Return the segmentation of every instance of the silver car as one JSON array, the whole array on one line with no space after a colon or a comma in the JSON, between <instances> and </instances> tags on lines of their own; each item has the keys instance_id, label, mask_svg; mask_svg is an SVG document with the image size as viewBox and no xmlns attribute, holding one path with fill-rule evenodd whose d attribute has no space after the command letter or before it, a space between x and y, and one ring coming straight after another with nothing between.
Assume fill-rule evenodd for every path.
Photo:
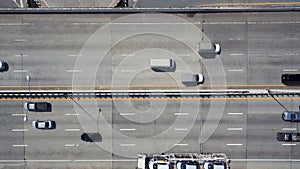
<instances>
[{"instance_id":1,"label":"silver car","mask_svg":"<svg viewBox=\"0 0 300 169\"><path fill-rule=\"evenodd\" d=\"M282 118L284 121L293 122L300 122L300 112L285 111L284 113L283 111Z\"/></svg>"}]
</instances>

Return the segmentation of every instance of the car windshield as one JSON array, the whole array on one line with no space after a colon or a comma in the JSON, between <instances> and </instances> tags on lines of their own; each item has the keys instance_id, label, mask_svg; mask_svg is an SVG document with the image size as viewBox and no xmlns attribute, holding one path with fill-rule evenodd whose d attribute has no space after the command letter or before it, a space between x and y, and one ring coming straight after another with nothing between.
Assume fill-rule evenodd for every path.
<instances>
[{"instance_id":1,"label":"car windshield","mask_svg":"<svg viewBox=\"0 0 300 169\"><path fill-rule=\"evenodd\" d=\"M45 122L45 127L48 128L49 126L49 122Z\"/></svg>"},{"instance_id":2,"label":"car windshield","mask_svg":"<svg viewBox=\"0 0 300 169\"><path fill-rule=\"evenodd\" d=\"M296 117L295 113L294 115L293 113L291 116L291 119L295 119Z\"/></svg>"}]
</instances>

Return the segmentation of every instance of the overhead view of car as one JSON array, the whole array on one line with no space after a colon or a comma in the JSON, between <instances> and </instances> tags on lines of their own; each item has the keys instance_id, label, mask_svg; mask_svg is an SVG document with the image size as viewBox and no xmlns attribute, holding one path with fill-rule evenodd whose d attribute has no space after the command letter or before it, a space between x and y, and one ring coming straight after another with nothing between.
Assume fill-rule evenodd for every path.
<instances>
[{"instance_id":1,"label":"overhead view of car","mask_svg":"<svg viewBox=\"0 0 300 169\"><path fill-rule=\"evenodd\" d=\"M293 142L299 142L300 140L300 133L286 133L278 132L277 135L277 141Z\"/></svg>"},{"instance_id":2,"label":"overhead view of car","mask_svg":"<svg viewBox=\"0 0 300 169\"><path fill-rule=\"evenodd\" d=\"M56 127L56 122L54 121L48 120L44 121L40 120L34 120L36 121L32 121L32 128L43 129L55 129Z\"/></svg>"},{"instance_id":3,"label":"overhead view of car","mask_svg":"<svg viewBox=\"0 0 300 169\"><path fill-rule=\"evenodd\" d=\"M293 122L300 122L300 112L288 111L284 111L286 112L282 113L282 118L284 121Z\"/></svg>"},{"instance_id":4,"label":"overhead view of car","mask_svg":"<svg viewBox=\"0 0 300 169\"><path fill-rule=\"evenodd\" d=\"M8 71L9 67L7 63L3 61L0 61L0 72L3 72Z\"/></svg>"},{"instance_id":5,"label":"overhead view of car","mask_svg":"<svg viewBox=\"0 0 300 169\"><path fill-rule=\"evenodd\" d=\"M300 85L300 74L282 74L281 78L281 82L286 85Z\"/></svg>"},{"instance_id":6,"label":"overhead view of car","mask_svg":"<svg viewBox=\"0 0 300 169\"><path fill-rule=\"evenodd\" d=\"M42 112L50 112L52 108L51 104L47 102L25 102L24 105L24 109L29 111Z\"/></svg>"},{"instance_id":7,"label":"overhead view of car","mask_svg":"<svg viewBox=\"0 0 300 169\"><path fill-rule=\"evenodd\" d=\"M171 162L162 160L158 160L160 161L150 161L149 164L149 169L173 169L172 165L173 166Z\"/></svg>"},{"instance_id":8,"label":"overhead view of car","mask_svg":"<svg viewBox=\"0 0 300 169\"><path fill-rule=\"evenodd\" d=\"M81 136L81 140L88 142L101 142L102 140L102 136L98 133L83 133Z\"/></svg>"},{"instance_id":9,"label":"overhead view of car","mask_svg":"<svg viewBox=\"0 0 300 169\"><path fill-rule=\"evenodd\" d=\"M195 161L178 161L176 165L177 169L199 169L200 167L199 163Z\"/></svg>"},{"instance_id":10,"label":"overhead view of car","mask_svg":"<svg viewBox=\"0 0 300 169\"><path fill-rule=\"evenodd\" d=\"M225 162L218 162L208 161L203 163L203 168L206 169L226 169L226 165Z\"/></svg>"}]
</instances>

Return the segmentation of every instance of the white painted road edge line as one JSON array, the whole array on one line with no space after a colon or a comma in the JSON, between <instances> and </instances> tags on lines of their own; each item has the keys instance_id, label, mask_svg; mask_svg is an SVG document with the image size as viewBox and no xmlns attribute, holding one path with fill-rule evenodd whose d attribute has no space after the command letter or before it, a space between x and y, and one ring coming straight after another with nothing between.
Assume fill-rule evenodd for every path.
<instances>
[{"instance_id":1,"label":"white painted road edge line","mask_svg":"<svg viewBox=\"0 0 300 169\"><path fill-rule=\"evenodd\" d=\"M24 73L29 71L27 70L13 70L13 72L18 73Z\"/></svg>"},{"instance_id":2,"label":"white painted road edge line","mask_svg":"<svg viewBox=\"0 0 300 169\"><path fill-rule=\"evenodd\" d=\"M174 113L174 115L179 115L177 116L182 115L188 115L190 113Z\"/></svg>"},{"instance_id":3,"label":"white painted road edge line","mask_svg":"<svg viewBox=\"0 0 300 169\"><path fill-rule=\"evenodd\" d=\"M89 160L91 159L87 159L85 160L74 160L74 162L134 162L137 160L135 159L130 160L132 159L120 159L116 160L112 159L93 159Z\"/></svg>"},{"instance_id":4,"label":"white painted road edge line","mask_svg":"<svg viewBox=\"0 0 300 169\"><path fill-rule=\"evenodd\" d=\"M131 146L131 147L136 145L134 144L121 144L119 145L123 147L127 146Z\"/></svg>"},{"instance_id":5,"label":"white painted road edge line","mask_svg":"<svg viewBox=\"0 0 300 169\"><path fill-rule=\"evenodd\" d=\"M281 71L288 72L295 72L299 70L295 69L284 69Z\"/></svg>"},{"instance_id":6,"label":"white painted road edge line","mask_svg":"<svg viewBox=\"0 0 300 169\"><path fill-rule=\"evenodd\" d=\"M244 70L240 69L232 69L228 71L232 72L242 72Z\"/></svg>"},{"instance_id":7,"label":"white painted road edge line","mask_svg":"<svg viewBox=\"0 0 300 169\"><path fill-rule=\"evenodd\" d=\"M297 144L293 143L289 143L291 144L285 143L281 144L284 146L295 146Z\"/></svg>"},{"instance_id":8,"label":"white painted road edge line","mask_svg":"<svg viewBox=\"0 0 300 169\"><path fill-rule=\"evenodd\" d=\"M242 130L242 128L227 128L228 131L235 131Z\"/></svg>"},{"instance_id":9,"label":"white painted road edge line","mask_svg":"<svg viewBox=\"0 0 300 169\"><path fill-rule=\"evenodd\" d=\"M28 129L12 129L13 132L17 132L22 131L23 132L28 131Z\"/></svg>"},{"instance_id":10,"label":"white painted road edge line","mask_svg":"<svg viewBox=\"0 0 300 169\"><path fill-rule=\"evenodd\" d=\"M228 115L243 115L243 113L228 113Z\"/></svg>"},{"instance_id":11,"label":"white painted road edge line","mask_svg":"<svg viewBox=\"0 0 300 169\"><path fill-rule=\"evenodd\" d=\"M244 144L225 144L228 146L242 146Z\"/></svg>"},{"instance_id":12,"label":"white painted road edge line","mask_svg":"<svg viewBox=\"0 0 300 169\"><path fill-rule=\"evenodd\" d=\"M28 145L11 145L14 147L28 147Z\"/></svg>"},{"instance_id":13,"label":"white painted road edge line","mask_svg":"<svg viewBox=\"0 0 300 169\"><path fill-rule=\"evenodd\" d=\"M291 131L292 130L296 130L296 128L284 128L281 130L287 130Z\"/></svg>"},{"instance_id":14,"label":"white painted road edge line","mask_svg":"<svg viewBox=\"0 0 300 169\"><path fill-rule=\"evenodd\" d=\"M80 129L65 129L65 131L80 131Z\"/></svg>"},{"instance_id":15,"label":"white painted road edge line","mask_svg":"<svg viewBox=\"0 0 300 169\"><path fill-rule=\"evenodd\" d=\"M135 113L122 113L119 115L126 116L135 115Z\"/></svg>"},{"instance_id":16,"label":"white painted road edge line","mask_svg":"<svg viewBox=\"0 0 300 169\"><path fill-rule=\"evenodd\" d=\"M83 71L81 70L67 70L68 73L81 73Z\"/></svg>"},{"instance_id":17,"label":"white painted road edge line","mask_svg":"<svg viewBox=\"0 0 300 169\"><path fill-rule=\"evenodd\" d=\"M137 129L133 128L131 129L120 129L120 131L135 131Z\"/></svg>"}]
</instances>

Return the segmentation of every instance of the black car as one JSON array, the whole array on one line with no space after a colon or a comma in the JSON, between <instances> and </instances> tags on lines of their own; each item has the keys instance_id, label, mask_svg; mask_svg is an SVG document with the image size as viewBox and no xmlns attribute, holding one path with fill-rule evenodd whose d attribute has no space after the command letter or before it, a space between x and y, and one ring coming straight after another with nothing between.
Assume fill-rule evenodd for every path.
<instances>
[{"instance_id":1,"label":"black car","mask_svg":"<svg viewBox=\"0 0 300 169\"><path fill-rule=\"evenodd\" d=\"M0 61L0 72L3 72L8 71L9 67L7 63L3 61Z\"/></svg>"},{"instance_id":2,"label":"black car","mask_svg":"<svg viewBox=\"0 0 300 169\"><path fill-rule=\"evenodd\" d=\"M102 140L102 136L98 133L83 133L81 136L81 140L88 142L101 142Z\"/></svg>"},{"instance_id":3,"label":"black car","mask_svg":"<svg viewBox=\"0 0 300 169\"><path fill-rule=\"evenodd\" d=\"M282 74L282 75L281 79L283 84L288 85L300 85L300 74Z\"/></svg>"},{"instance_id":4,"label":"black car","mask_svg":"<svg viewBox=\"0 0 300 169\"><path fill-rule=\"evenodd\" d=\"M28 102L24 103L24 109L29 111L42 112L51 112L52 109L52 105L50 103L46 102Z\"/></svg>"}]
</instances>

